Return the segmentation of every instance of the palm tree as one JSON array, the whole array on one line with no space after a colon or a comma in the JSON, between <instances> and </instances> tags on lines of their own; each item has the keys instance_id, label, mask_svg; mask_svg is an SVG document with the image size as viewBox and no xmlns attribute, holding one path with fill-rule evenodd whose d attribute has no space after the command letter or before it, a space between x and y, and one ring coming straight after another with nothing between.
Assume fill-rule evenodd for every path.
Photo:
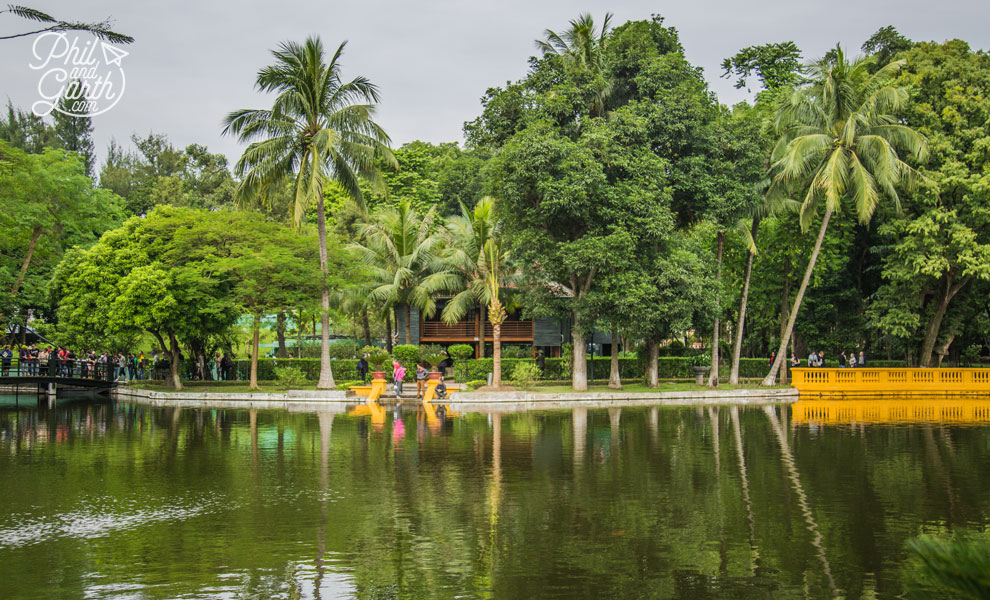
<instances>
[{"instance_id":1,"label":"palm tree","mask_svg":"<svg viewBox=\"0 0 990 600\"><path fill-rule=\"evenodd\" d=\"M501 289L513 281L515 273L510 264L510 255L503 245L500 234L500 223L495 209L497 201L493 198L486 196L479 201L472 212L461 205L461 215L449 219L447 226L450 238L450 244L445 261L461 279L461 291L450 300L442 312L442 319L448 323L456 322L475 306L488 307L488 317L493 329L493 387L501 387L501 326L506 317L506 308L500 296ZM484 337L480 334L479 344L483 349Z\"/></svg>"},{"instance_id":2,"label":"palm tree","mask_svg":"<svg viewBox=\"0 0 990 600\"><path fill-rule=\"evenodd\" d=\"M544 31L545 40L536 40L536 47L545 55L557 55L563 58L566 66L596 79L593 88L594 96L590 109L591 116L600 116L604 113L606 104L612 89L611 81L606 76L607 67L605 56L612 13L606 13L600 30L596 28L593 17L585 12L576 19L569 22L569 28L560 34L548 29Z\"/></svg>"},{"instance_id":3,"label":"palm tree","mask_svg":"<svg viewBox=\"0 0 990 600\"><path fill-rule=\"evenodd\" d=\"M389 207L369 216L368 220L359 227L359 240L348 247L365 266L369 279L368 296L371 301L404 308L406 343L411 343L411 307L416 307L426 317L436 313L436 297L438 293L457 289L458 278L436 254L442 239L432 231L436 207L432 208L423 218L419 217L407 199L402 199L396 207Z\"/></svg>"},{"instance_id":4,"label":"palm tree","mask_svg":"<svg viewBox=\"0 0 990 600\"><path fill-rule=\"evenodd\" d=\"M473 209L469 211L462 203L461 214L448 218L446 226L448 242L444 259L454 272L460 276L462 290L449 300L442 313L442 319L449 324L457 322L476 306L482 312L489 302L490 298L481 268L484 261L483 250L486 243L493 236L498 224L494 209L495 201L490 197L483 197ZM479 322L479 356L484 356L484 327Z\"/></svg>"},{"instance_id":5,"label":"palm tree","mask_svg":"<svg viewBox=\"0 0 990 600\"><path fill-rule=\"evenodd\" d=\"M824 204L824 212L816 241L805 273L793 304L774 364L762 384L772 386L785 357L785 351L831 217L841 206L843 200L851 201L861 223L868 223L883 196L900 206L896 185L912 186L922 177L899 157L898 148L921 161L928 154L924 138L912 129L899 123L896 114L908 101L908 89L892 86L892 78L906 61L894 61L872 72L876 64L870 57L847 62L841 47L836 46L833 59L822 61L811 67L811 84L794 92L780 103L775 111L774 126L780 137L772 154L773 188L786 192L797 191L803 194L799 223L805 231L814 220L820 205Z\"/></svg>"},{"instance_id":6,"label":"palm tree","mask_svg":"<svg viewBox=\"0 0 990 600\"><path fill-rule=\"evenodd\" d=\"M310 37L302 44L284 42L273 53L275 64L259 70L255 87L262 92L275 92L277 96L271 109L243 109L230 113L225 120L224 134L231 134L251 143L235 166L235 173L242 178L236 195L258 198L276 197L281 187L290 183L294 192L293 223L298 228L307 209L315 200L321 267L324 279L321 301L321 367L318 389L335 388L329 355L329 291L326 281L328 273L326 226L323 190L328 181L338 181L359 204L363 205L358 177L363 177L377 187L382 186L377 161L382 160L389 165L397 164L388 146L390 139L372 118L379 96L377 87L361 75L347 82L342 81L340 59L346 42L340 44L330 61L326 62L323 44L318 37Z\"/></svg>"}]
</instances>

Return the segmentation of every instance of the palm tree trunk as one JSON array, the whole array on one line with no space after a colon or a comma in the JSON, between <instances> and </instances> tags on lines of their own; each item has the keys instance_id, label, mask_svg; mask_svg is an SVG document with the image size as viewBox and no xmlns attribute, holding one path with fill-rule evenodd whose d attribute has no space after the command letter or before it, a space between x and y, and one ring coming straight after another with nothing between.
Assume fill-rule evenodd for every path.
<instances>
[{"instance_id":1,"label":"palm tree trunk","mask_svg":"<svg viewBox=\"0 0 990 600\"><path fill-rule=\"evenodd\" d=\"M362 326L365 346L370 346L372 342L371 339L371 335L369 317L367 308L362 308Z\"/></svg>"},{"instance_id":2,"label":"palm tree trunk","mask_svg":"<svg viewBox=\"0 0 990 600\"><path fill-rule=\"evenodd\" d=\"M493 322L493 387L497 388L501 387L502 378L501 375L501 349L500 345L501 329L501 322Z\"/></svg>"},{"instance_id":3,"label":"palm tree trunk","mask_svg":"<svg viewBox=\"0 0 990 600\"><path fill-rule=\"evenodd\" d=\"M392 328L392 311L388 309L385 310L386 328L386 350L390 355L393 350L393 346L392 339L393 341Z\"/></svg>"},{"instance_id":4,"label":"palm tree trunk","mask_svg":"<svg viewBox=\"0 0 990 600\"><path fill-rule=\"evenodd\" d=\"M612 330L611 347L610 376L608 386L611 389L622 389L619 367L619 334L618 330Z\"/></svg>"},{"instance_id":5,"label":"palm tree trunk","mask_svg":"<svg viewBox=\"0 0 990 600\"><path fill-rule=\"evenodd\" d=\"M721 272L724 242L724 231L719 231L717 235L717 253L716 260L717 264L715 308L715 315L711 356L711 368L709 378L707 383L708 387L714 387L718 386L719 374L718 370L719 364L720 304L722 283L721 278Z\"/></svg>"},{"instance_id":6,"label":"palm tree trunk","mask_svg":"<svg viewBox=\"0 0 990 600\"><path fill-rule=\"evenodd\" d=\"M748 254L744 277L744 282L741 294L740 306L735 335L731 369L730 371L729 384L734 385L738 385L742 340L743 340L748 297L754 254L750 251ZM751 232L751 236L755 242L759 227L760 217L754 217Z\"/></svg>"},{"instance_id":7,"label":"palm tree trunk","mask_svg":"<svg viewBox=\"0 0 990 600\"><path fill-rule=\"evenodd\" d=\"M251 363L250 367L249 386L251 390L259 390L257 372L258 374L258 359L260 335L260 314L255 314L253 318L252 333L253 333L252 340Z\"/></svg>"},{"instance_id":8,"label":"palm tree trunk","mask_svg":"<svg viewBox=\"0 0 990 600\"><path fill-rule=\"evenodd\" d=\"M329 390L336 387L332 371L329 348L329 341L330 325L329 321L330 293L327 280L328 276L328 262L327 251L326 222L323 196L320 192L317 196L317 214L319 245L319 257L322 276L321 289L321 333L320 374L317 389Z\"/></svg>"},{"instance_id":9,"label":"palm tree trunk","mask_svg":"<svg viewBox=\"0 0 990 600\"><path fill-rule=\"evenodd\" d=\"M760 385L769 386L774 385L779 371L785 359L785 354L789 339L793 330L801 303L819 254L832 212L830 208L826 208L815 244L805 273L793 304L785 331L781 338L780 346L770 371Z\"/></svg>"},{"instance_id":10,"label":"palm tree trunk","mask_svg":"<svg viewBox=\"0 0 990 600\"><path fill-rule=\"evenodd\" d=\"M485 358L485 331L484 324L485 304L479 304L479 308L477 324L478 348L477 358Z\"/></svg>"}]
</instances>

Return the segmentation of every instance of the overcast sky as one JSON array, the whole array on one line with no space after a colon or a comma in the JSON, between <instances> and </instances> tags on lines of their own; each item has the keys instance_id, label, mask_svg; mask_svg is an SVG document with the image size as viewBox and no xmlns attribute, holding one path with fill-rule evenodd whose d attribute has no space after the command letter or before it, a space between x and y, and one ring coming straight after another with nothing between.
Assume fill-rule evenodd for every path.
<instances>
[{"instance_id":1,"label":"overcast sky","mask_svg":"<svg viewBox=\"0 0 990 600\"><path fill-rule=\"evenodd\" d=\"M487 88L524 77L529 56L535 53L534 42L546 28L564 30L569 20L588 11L599 21L607 10L615 13L614 24L661 14L679 33L689 61L703 68L710 85L722 102L732 104L749 96L719 76L722 59L749 45L794 40L806 58L819 57L837 42L856 50L877 29L890 23L911 40L965 39L974 49L990 47L990 0L833 0L829 2L798 0L699 0L673 3L546 0L476 2L471 0L345 2L302 0L220 2L216 0L177 3L124 0L22 0L62 20L98 20L112 15L117 30L135 37L122 64L127 80L125 95L113 109L93 119L97 149L101 157L111 137L128 144L130 134L165 133L177 147L197 142L236 161L242 150L234 140L220 136L222 117L232 109L270 107L270 100L253 91L256 70L272 61L269 52L282 40L299 40L318 33L329 48L349 40L343 63L345 77L363 74L379 85L384 97L377 117L396 145L418 139L433 142L462 141L462 124L480 113L479 99ZM0 96L25 109L38 99L38 71L30 70L32 40L0 41ZM0 14L0 35L26 30L32 23Z\"/></svg>"}]
</instances>

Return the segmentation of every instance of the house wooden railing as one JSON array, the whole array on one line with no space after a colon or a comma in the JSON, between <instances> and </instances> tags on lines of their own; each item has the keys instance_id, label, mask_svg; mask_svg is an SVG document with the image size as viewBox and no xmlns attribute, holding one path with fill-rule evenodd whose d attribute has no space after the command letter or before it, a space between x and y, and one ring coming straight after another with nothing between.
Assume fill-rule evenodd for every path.
<instances>
[{"instance_id":1,"label":"house wooden railing","mask_svg":"<svg viewBox=\"0 0 990 600\"><path fill-rule=\"evenodd\" d=\"M927 395L950 394L990 394L990 369L970 368L848 368L844 369L820 368L796 368L791 370L792 378L791 384L803 395L862 395L888 393L897 394L923 394Z\"/></svg>"},{"instance_id":2,"label":"house wooden railing","mask_svg":"<svg viewBox=\"0 0 990 600\"><path fill-rule=\"evenodd\" d=\"M478 334L478 325L476 321L462 321L449 325L439 321L423 321L420 327L420 339L424 341L476 341ZM523 321L505 321L501 328L501 339L506 342L517 341L532 341L534 337L534 324L532 320ZM484 324L484 334L486 341L491 341L493 337L493 330L490 322L486 320Z\"/></svg>"},{"instance_id":3,"label":"house wooden railing","mask_svg":"<svg viewBox=\"0 0 990 600\"><path fill-rule=\"evenodd\" d=\"M532 320L527 320L523 321L506 321L502 323L500 334L503 341L514 340L524 340L528 341L533 339L533 332L534 324ZM493 328L490 322L485 321L485 335L487 340L493 339Z\"/></svg>"}]
</instances>

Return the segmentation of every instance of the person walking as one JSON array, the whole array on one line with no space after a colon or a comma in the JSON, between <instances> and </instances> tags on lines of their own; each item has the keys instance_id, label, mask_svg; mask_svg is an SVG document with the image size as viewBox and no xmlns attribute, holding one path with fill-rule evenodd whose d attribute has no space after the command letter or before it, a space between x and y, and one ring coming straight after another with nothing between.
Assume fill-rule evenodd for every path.
<instances>
[{"instance_id":1,"label":"person walking","mask_svg":"<svg viewBox=\"0 0 990 600\"><path fill-rule=\"evenodd\" d=\"M854 350L850 352L848 360L848 364L849 368L855 368L857 365L857 358Z\"/></svg>"},{"instance_id":2,"label":"person walking","mask_svg":"<svg viewBox=\"0 0 990 600\"><path fill-rule=\"evenodd\" d=\"M127 382L126 363L126 358L123 353L118 353L117 358L117 369L118 373L117 380Z\"/></svg>"},{"instance_id":3,"label":"person walking","mask_svg":"<svg viewBox=\"0 0 990 600\"><path fill-rule=\"evenodd\" d=\"M818 353L817 366L820 368L824 368L825 366L824 352L820 350Z\"/></svg>"},{"instance_id":4,"label":"person walking","mask_svg":"<svg viewBox=\"0 0 990 600\"><path fill-rule=\"evenodd\" d=\"M368 359L368 354L364 353L359 359L356 366L359 377L363 383L367 382L367 376L369 369Z\"/></svg>"},{"instance_id":5,"label":"person walking","mask_svg":"<svg viewBox=\"0 0 990 600\"><path fill-rule=\"evenodd\" d=\"M845 351L841 351L838 360L839 368L846 368L847 364L847 357Z\"/></svg>"},{"instance_id":6,"label":"person walking","mask_svg":"<svg viewBox=\"0 0 990 600\"><path fill-rule=\"evenodd\" d=\"M812 351L808 357L808 367L811 368L816 367L817 365L818 356L816 352Z\"/></svg>"},{"instance_id":7,"label":"person walking","mask_svg":"<svg viewBox=\"0 0 990 600\"><path fill-rule=\"evenodd\" d=\"M9 376L9 374L13 356L14 356L13 352L9 346L5 346L0 352L0 372L4 377Z\"/></svg>"},{"instance_id":8,"label":"person walking","mask_svg":"<svg viewBox=\"0 0 990 600\"><path fill-rule=\"evenodd\" d=\"M395 395L401 398L403 381L406 373L405 368L397 361L393 360L393 376Z\"/></svg>"},{"instance_id":9,"label":"person walking","mask_svg":"<svg viewBox=\"0 0 990 600\"><path fill-rule=\"evenodd\" d=\"M858 361L857 362L857 366L862 368L867 366L866 365L866 359L863 351L861 350L859 353Z\"/></svg>"},{"instance_id":10,"label":"person walking","mask_svg":"<svg viewBox=\"0 0 990 600\"><path fill-rule=\"evenodd\" d=\"M421 361L417 363L415 376L417 387L417 398L422 398L426 387L426 380L428 372Z\"/></svg>"},{"instance_id":11,"label":"person walking","mask_svg":"<svg viewBox=\"0 0 990 600\"><path fill-rule=\"evenodd\" d=\"M140 381L146 379L147 370L148 364L148 358L141 351L137 360L138 368L138 377Z\"/></svg>"}]
</instances>

